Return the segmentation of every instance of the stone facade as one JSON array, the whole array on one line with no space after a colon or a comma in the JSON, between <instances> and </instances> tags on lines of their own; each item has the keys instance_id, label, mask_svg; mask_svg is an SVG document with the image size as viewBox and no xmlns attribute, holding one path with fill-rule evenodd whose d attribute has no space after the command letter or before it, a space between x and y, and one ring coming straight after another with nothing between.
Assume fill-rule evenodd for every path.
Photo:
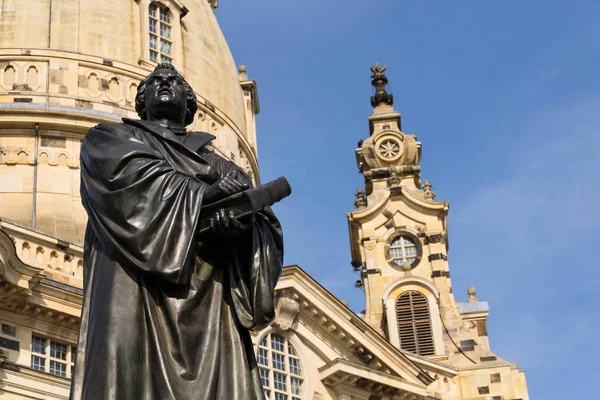
<instances>
[{"instance_id":1,"label":"stone facade","mask_svg":"<svg viewBox=\"0 0 600 400\"><path fill-rule=\"evenodd\" d=\"M153 69L151 37L154 31L157 40L168 36L170 45L157 51L172 60L196 90L200 107L192 128L216 134L215 150L245 168L258 183L255 115L260 112L257 87L242 65L238 71L215 18L216 0L126 0L103 2L88 0L3 0L0 16L0 399L67 399L81 311L83 279L83 236L87 219L79 199L79 147L85 132L94 124L135 116L134 103L138 82ZM365 178L365 187L356 192L356 209L348 214L353 267L362 274L356 285L365 287L366 310L363 316L354 313L296 265L285 268L277 289L276 318L268 329L252 333L262 377L270 400L390 400L394 399L493 400L529 400L524 374L512 363L503 360L490 350L486 324L489 308L470 287L468 302L457 302L453 296L448 263L447 203L436 200L431 184L420 180L421 145L414 136L402 133L400 115L392 108L393 97L386 92L384 68L375 66L372 81L377 91L371 100L374 107L369 138L361 142L356 152L358 166ZM159 7L164 16L152 22L150 7ZM152 27L152 23L168 24L164 31Z\"/></svg>"},{"instance_id":2,"label":"stone facade","mask_svg":"<svg viewBox=\"0 0 600 400\"><path fill-rule=\"evenodd\" d=\"M127 0L104 2L89 0L8 0L1 2L0 23L0 216L26 226L72 242L82 243L85 226L85 216L79 199L79 150L81 139L90 127L101 122L119 121L123 117L137 118L134 108L137 85L156 65L150 58L151 37L168 44L167 50L173 62L197 92L199 109L196 119L190 129L210 132L218 138L214 143L216 151L244 167L258 183L259 177L254 116L259 110L256 84L248 78L245 68L239 73L213 13L216 2L197 1L182 3L178 0ZM165 24L160 26L160 36L156 25L152 28L151 7L159 7L164 13Z\"/></svg>"}]
</instances>

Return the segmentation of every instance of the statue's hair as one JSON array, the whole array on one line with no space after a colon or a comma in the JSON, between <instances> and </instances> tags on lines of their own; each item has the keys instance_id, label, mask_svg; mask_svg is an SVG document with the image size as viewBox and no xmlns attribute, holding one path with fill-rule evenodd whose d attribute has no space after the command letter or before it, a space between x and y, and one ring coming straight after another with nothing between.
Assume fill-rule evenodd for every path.
<instances>
[{"instance_id":1,"label":"statue's hair","mask_svg":"<svg viewBox=\"0 0 600 400\"><path fill-rule=\"evenodd\" d=\"M156 66L153 73L159 70L170 70L176 72L177 76L182 80L187 96L187 107L185 119L185 126L190 125L193 121L198 108L196 96L192 88L171 63L161 63ZM135 109L141 119L147 119L145 103L145 93L147 81L152 74L143 79L138 86L135 101Z\"/></svg>"}]
</instances>

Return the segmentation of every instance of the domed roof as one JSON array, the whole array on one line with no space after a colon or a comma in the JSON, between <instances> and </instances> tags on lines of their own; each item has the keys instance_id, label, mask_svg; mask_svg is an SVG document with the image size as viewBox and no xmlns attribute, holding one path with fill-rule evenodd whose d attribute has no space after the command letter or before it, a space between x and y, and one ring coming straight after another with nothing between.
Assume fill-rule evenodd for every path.
<instances>
[{"instance_id":1,"label":"domed roof","mask_svg":"<svg viewBox=\"0 0 600 400\"><path fill-rule=\"evenodd\" d=\"M52 7L40 5L38 0L4 0L0 23L0 108L0 217L27 227L31 227L66 241L82 243L87 219L79 195L79 147L84 134L92 126L100 122L117 121L122 117L138 118L134 109L135 95L139 81L151 72L162 54L176 66L197 93L202 114L191 128L215 133L218 128L216 146L227 156L233 154L238 162L251 160L252 168L256 168L256 158L249 141L244 95L234 60L209 2L204 0L183 2L179 0L117 0L111 1L81 0L73 7L72 2L54 1Z\"/></svg>"},{"instance_id":2,"label":"domed roof","mask_svg":"<svg viewBox=\"0 0 600 400\"><path fill-rule=\"evenodd\" d=\"M104 61L104 67L119 63L128 64L129 75L137 73L138 80L154 68L149 56L150 7L155 5L167 11L169 25L168 34L170 42L169 49L173 64L178 67L197 93L234 123L243 134L246 130L244 103L237 70L232 55L209 2L205 1L185 2L185 6L178 0L162 0L158 1L142 0L134 2L130 0L110 1L80 0L74 8L70 2L55 2L52 7L43 7L35 0L5 0L2 8L11 11L0 13L0 46L3 56L10 49L46 49L50 52L60 52L60 57L76 58L87 63L86 56L99 57ZM158 33L161 21L154 30ZM160 48L161 38L156 36Z\"/></svg>"},{"instance_id":3,"label":"domed roof","mask_svg":"<svg viewBox=\"0 0 600 400\"><path fill-rule=\"evenodd\" d=\"M198 10L196 14L191 11L182 21L186 28L184 34L184 76L198 93L229 117L241 131L245 133L246 127L244 100L237 69L232 54L210 6L204 1L190 3L190 9Z\"/></svg>"}]
</instances>

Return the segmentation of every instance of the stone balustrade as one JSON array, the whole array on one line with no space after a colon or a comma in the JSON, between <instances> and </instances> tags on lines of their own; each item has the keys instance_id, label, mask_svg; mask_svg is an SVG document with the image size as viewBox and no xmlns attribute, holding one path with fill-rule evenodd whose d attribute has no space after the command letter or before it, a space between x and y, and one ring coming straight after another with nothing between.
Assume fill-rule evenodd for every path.
<instances>
[{"instance_id":1,"label":"stone balustrade","mask_svg":"<svg viewBox=\"0 0 600 400\"><path fill-rule=\"evenodd\" d=\"M44 270L44 274L47 278L77 287L82 288L83 272L83 248L37 232L34 233L30 230L0 219L0 228L9 235L15 245L17 255L24 263Z\"/></svg>"}]
</instances>

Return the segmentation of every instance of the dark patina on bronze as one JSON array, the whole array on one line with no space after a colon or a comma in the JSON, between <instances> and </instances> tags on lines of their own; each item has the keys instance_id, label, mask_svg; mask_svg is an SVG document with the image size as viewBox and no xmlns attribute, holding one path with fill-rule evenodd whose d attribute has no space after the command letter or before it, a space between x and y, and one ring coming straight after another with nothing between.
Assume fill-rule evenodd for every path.
<instances>
[{"instance_id":1,"label":"dark patina on bronze","mask_svg":"<svg viewBox=\"0 0 600 400\"><path fill-rule=\"evenodd\" d=\"M207 133L185 131L197 110L196 95L171 64L161 64L139 85L135 106L142 120L123 119L123 123L101 124L90 129L83 142L81 152L81 198L89 217L84 250L84 296L77 356L71 391L71 400L215 400L219 399L263 400L264 396L249 330L264 328L274 318L274 289L282 270L283 244L281 226L268 206L289 194L289 185L281 192L252 189L252 181L244 170L206 147L215 137ZM201 219L206 232L199 236ZM253 193L242 197L244 190ZM239 210L251 211L240 215Z\"/></svg>"},{"instance_id":2,"label":"dark patina on bronze","mask_svg":"<svg viewBox=\"0 0 600 400\"><path fill-rule=\"evenodd\" d=\"M393 103L393 95L387 92L386 86L388 83L388 79L385 74L387 66L381 66L378 62L375 65L371 67L372 74L371 79L371 83L375 90L375 95L370 98L372 107L376 107L381 104L392 105Z\"/></svg>"}]
</instances>

